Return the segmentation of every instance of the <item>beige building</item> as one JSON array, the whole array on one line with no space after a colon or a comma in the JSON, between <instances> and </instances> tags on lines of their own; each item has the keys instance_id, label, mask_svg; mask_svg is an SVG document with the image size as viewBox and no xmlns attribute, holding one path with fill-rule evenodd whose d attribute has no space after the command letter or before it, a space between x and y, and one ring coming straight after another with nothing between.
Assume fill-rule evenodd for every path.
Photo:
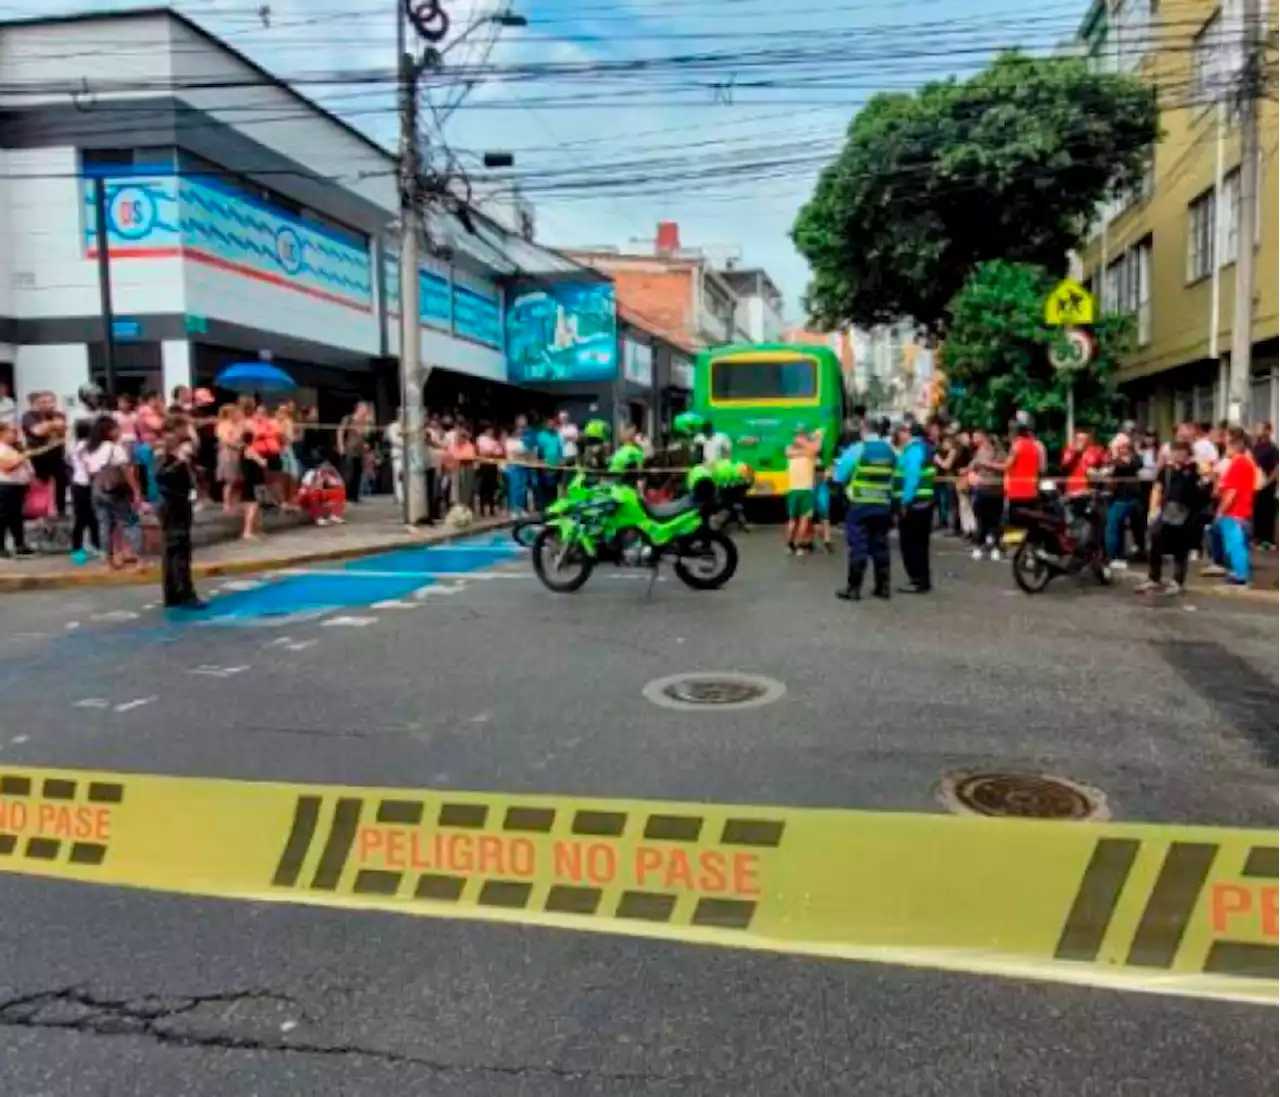
<instances>
[{"instance_id":1,"label":"beige building","mask_svg":"<svg viewBox=\"0 0 1280 1097\"><path fill-rule=\"evenodd\" d=\"M1085 278L1105 308L1134 313L1139 346L1124 364L1119 380L1136 418L1165 432L1179 419L1209 420L1225 416L1239 240L1236 230L1241 131L1229 100L1243 56L1239 0L1095 0L1080 32L1088 57L1102 71L1131 71L1153 82L1160 93L1162 139L1155 148L1145 185L1101 208L1082 255ZM1246 420L1277 419L1277 105L1265 95L1260 102L1261 149L1252 336L1251 402ZM1275 0L1260 0L1262 11L1271 13L1263 34L1275 49Z\"/></svg>"}]
</instances>

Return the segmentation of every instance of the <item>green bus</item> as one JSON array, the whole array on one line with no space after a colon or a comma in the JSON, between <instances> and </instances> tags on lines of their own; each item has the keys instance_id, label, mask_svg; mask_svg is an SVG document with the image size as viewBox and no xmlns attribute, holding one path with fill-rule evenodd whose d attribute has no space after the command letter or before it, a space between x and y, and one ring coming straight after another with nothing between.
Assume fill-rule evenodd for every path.
<instances>
[{"instance_id":1,"label":"green bus","mask_svg":"<svg viewBox=\"0 0 1280 1097\"><path fill-rule=\"evenodd\" d=\"M752 345L730 345L703 351L695 361L693 410L709 419L717 432L724 432L733 442L733 459L749 463L756 475L752 494L766 496L785 495L787 488L787 449L802 424L810 432L823 428L822 463L831 463L844 418L845 393L839 358L830 348L819 345L770 343Z\"/></svg>"}]
</instances>

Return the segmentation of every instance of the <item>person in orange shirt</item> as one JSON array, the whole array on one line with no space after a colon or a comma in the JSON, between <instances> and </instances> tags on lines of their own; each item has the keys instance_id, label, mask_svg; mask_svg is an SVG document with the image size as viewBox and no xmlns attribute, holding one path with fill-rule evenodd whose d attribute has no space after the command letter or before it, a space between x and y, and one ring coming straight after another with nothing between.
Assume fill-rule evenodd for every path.
<instances>
[{"instance_id":1,"label":"person in orange shirt","mask_svg":"<svg viewBox=\"0 0 1280 1097\"><path fill-rule=\"evenodd\" d=\"M450 463L453 467L454 491L454 504L471 510L473 502L477 449L471 439L469 431L465 426L459 425L455 431L454 438L448 452Z\"/></svg>"},{"instance_id":2,"label":"person in orange shirt","mask_svg":"<svg viewBox=\"0 0 1280 1097\"><path fill-rule=\"evenodd\" d=\"M1071 444L1064 449L1061 461L1062 472L1066 478L1065 496L1072 498L1087 494L1091 489L1090 473L1101 468L1107 463L1106 450L1094 442L1088 430L1077 430Z\"/></svg>"},{"instance_id":3,"label":"person in orange shirt","mask_svg":"<svg viewBox=\"0 0 1280 1097\"><path fill-rule=\"evenodd\" d=\"M1008 505L1008 524L1017 528L1024 525L1022 515L1026 509L1035 507L1039 499L1039 481L1042 468L1042 449L1034 433L1029 417L1020 415L1013 425L1009 455L1004 464L1004 492Z\"/></svg>"}]
</instances>

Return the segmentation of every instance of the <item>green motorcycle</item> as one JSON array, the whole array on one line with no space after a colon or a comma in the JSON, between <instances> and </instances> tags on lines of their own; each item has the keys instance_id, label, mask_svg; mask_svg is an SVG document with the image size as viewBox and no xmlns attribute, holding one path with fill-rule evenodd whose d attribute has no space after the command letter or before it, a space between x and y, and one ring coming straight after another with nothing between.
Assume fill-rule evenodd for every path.
<instances>
[{"instance_id":1,"label":"green motorcycle","mask_svg":"<svg viewBox=\"0 0 1280 1097\"><path fill-rule=\"evenodd\" d=\"M652 569L651 585L663 556L673 557L675 574L690 588L707 591L723 586L735 572L739 561L736 546L725 533L711 528L707 516L708 502L695 492L667 504L647 503L633 486L605 482L586 489L585 497L560 500L555 516L548 512L545 525L532 544L533 567L541 582L555 593L569 593L582 588L598 563L607 562L626 567L646 567Z\"/></svg>"}]
</instances>

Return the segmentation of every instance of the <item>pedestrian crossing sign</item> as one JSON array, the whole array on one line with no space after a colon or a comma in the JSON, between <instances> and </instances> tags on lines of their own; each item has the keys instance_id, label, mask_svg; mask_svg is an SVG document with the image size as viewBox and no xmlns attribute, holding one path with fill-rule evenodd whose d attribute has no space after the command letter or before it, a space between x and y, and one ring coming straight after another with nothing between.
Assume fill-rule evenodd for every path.
<instances>
[{"instance_id":1,"label":"pedestrian crossing sign","mask_svg":"<svg viewBox=\"0 0 1280 1097\"><path fill-rule=\"evenodd\" d=\"M1095 317L1095 306L1093 297L1081 284L1073 279L1068 278L1061 281L1046 300L1044 314L1045 323L1051 326L1078 326L1093 324Z\"/></svg>"}]
</instances>

